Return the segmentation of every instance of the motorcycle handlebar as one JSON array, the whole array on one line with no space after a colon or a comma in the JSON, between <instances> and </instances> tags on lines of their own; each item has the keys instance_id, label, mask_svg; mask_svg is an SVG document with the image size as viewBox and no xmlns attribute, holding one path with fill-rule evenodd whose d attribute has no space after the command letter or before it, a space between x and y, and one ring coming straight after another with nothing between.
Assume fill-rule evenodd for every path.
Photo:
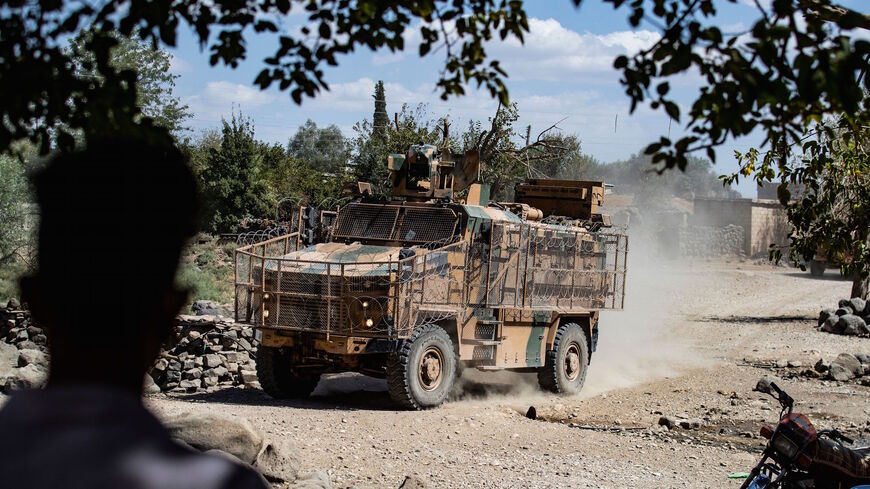
<instances>
[{"instance_id":1,"label":"motorcycle handlebar","mask_svg":"<svg viewBox=\"0 0 870 489\"><path fill-rule=\"evenodd\" d=\"M834 440L839 440L851 445L854 444L854 440L840 432L838 429L833 429L829 430L824 430L822 433Z\"/></svg>"},{"instance_id":2,"label":"motorcycle handlebar","mask_svg":"<svg viewBox=\"0 0 870 489\"><path fill-rule=\"evenodd\" d=\"M786 393L781 389L773 382L770 382L770 387L776 392L779 401L782 406L786 408L791 409L794 403L793 398Z\"/></svg>"}]
</instances>

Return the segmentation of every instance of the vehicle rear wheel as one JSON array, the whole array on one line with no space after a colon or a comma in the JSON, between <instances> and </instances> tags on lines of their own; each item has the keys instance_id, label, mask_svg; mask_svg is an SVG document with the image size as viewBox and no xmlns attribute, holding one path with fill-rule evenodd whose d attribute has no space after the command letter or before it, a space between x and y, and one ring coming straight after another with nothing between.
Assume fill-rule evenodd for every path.
<instances>
[{"instance_id":1,"label":"vehicle rear wheel","mask_svg":"<svg viewBox=\"0 0 870 489\"><path fill-rule=\"evenodd\" d=\"M258 379L263 390L270 396L277 399L301 398L306 397L316 388L322 372L318 370L310 370L294 368L291 354L287 351L279 348L261 346L258 347L256 362Z\"/></svg>"},{"instance_id":2,"label":"vehicle rear wheel","mask_svg":"<svg viewBox=\"0 0 870 489\"><path fill-rule=\"evenodd\" d=\"M538 380L542 389L559 394L575 394L580 392L584 384L589 360L589 354L586 336L581 327L575 323L565 323L560 326L555 335L553 349L546 352L545 365L538 370Z\"/></svg>"},{"instance_id":3,"label":"vehicle rear wheel","mask_svg":"<svg viewBox=\"0 0 870 489\"><path fill-rule=\"evenodd\" d=\"M453 385L456 375L456 359L452 342L448 334L439 326L430 324L421 326L415 330L411 337L404 341L398 351L390 355L387 366L387 377L389 394L394 401L408 409L425 409L438 406L445 401Z\"/></svg>"},{"instance_id":4,"label":"vehicle rear wheel","mask_svg":"<svg viewBox=\"0 0 870 489\"><path fill-rule=\"evenodd\" d=\"M826 270L826 266L824 262L817 260L813 260L810 265L810 272L812 276L817 277L823 276Z\"/></svg>"}]
</instances>

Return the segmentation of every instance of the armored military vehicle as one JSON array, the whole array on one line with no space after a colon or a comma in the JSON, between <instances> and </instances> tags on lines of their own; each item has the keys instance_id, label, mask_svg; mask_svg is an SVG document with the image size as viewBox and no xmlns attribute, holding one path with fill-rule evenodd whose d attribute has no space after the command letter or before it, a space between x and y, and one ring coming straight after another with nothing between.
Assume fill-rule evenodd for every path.
<instances>
[{"instance_id":1,"label":"armored military vehicle","mask_svg":"<svg viewBox=\"0 0 870 489\"><path fill-rule=\"evenodd\" d=\"M516 186L514 202L489 202L488 187L478 182L479 158L476 152L457 154L428 145L417 145L403 155L393 154L387 159L392 181L392 201L371 199L364 183L353 201L339 209L326 241L303 247L298 231L235 251L235 320L255 326L260 343L257 358L258 377L264 390L276 399L309 395L324 372L354 371L387 379L390 396L401 406L416 409L430 408L443 403L463 368L536 372L542 389L570 395L581 390L597 342L599 310L623 308L628 244L626 235L611 231L609 218L598 211L606 193L604 183L558 180L528 180Z\"/></svg>"}]
</instances>

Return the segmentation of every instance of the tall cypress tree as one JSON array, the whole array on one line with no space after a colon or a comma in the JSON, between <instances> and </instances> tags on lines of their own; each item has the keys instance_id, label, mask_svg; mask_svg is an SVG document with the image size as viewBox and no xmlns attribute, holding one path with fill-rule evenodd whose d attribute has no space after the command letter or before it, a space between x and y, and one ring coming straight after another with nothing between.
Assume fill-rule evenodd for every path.
<instances>
[{"instance_id":1,"label":"tall cypress tree","mask_svg":"<svg viewBox=\"0 0 870 489\"><path fill-rule=\"evenodd\" d=\"M385 135L389 125L389 117L386 110L386 106L385 93L383 81L379 80L376 84L374 93L373 136L382 139Z\"/></svg>"}]
</instances>

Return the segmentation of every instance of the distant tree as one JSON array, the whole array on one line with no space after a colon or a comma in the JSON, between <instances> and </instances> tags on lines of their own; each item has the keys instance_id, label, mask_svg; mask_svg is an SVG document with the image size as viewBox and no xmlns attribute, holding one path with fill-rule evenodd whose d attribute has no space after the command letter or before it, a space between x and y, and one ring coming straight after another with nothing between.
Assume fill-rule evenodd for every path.
<instances>
[{"instance_id":1,"label":"distant tree","mask_svg":"<svg viewBox=\"0 0 870 489\"><path fill-rule=\"evenodd\" d=\"M374 100L374 109L372 121L373 137L384 138L386 134L390 129L390 120L386 108L386 99L383 81L379 80L376 84L373 96Z\"/></svg>"},{"instance_id":2,"label":"distant tree","mask_svg":"<svg viewBox=\"0 0 870 489\"><path fill-rule=\"evenodd\" d=\"M288 153L295 159L306 164L313 169L334 174L343 172L348 160L349 152L345 139L340 130L335 124L324 128L318 128L315 122L309 119L301 126L290 140L288 146Z\"/></svg>"},{"instance_id":3,"label":"distant tree","mask_svg":"<svg viewBox=\"0 0 870 489\"><path fill-rule=\"evenodd\" d=\"M199 178L204 170L208 167L208 161L212 149L217 149L221 146L222 136L221 131L215 128L209 128L192 137L187 137L179 144L181 148L188 156L190 166L197 178Z\"/></svg>"},{"instance_id":4,"label":"distant tree","mask_svg":"<svg viewBox=\"0 0 870 489\"><path fill-rule=\"evenodd\" d=\"M17 158L6 155L0 155L0 267L24 255L31 242L28 227L26 206L30 201L28 182L26 177L24 164Z\"/></svg>"},{"instance_id":5,"label":"distant tree","mask_svg":"<svg viewBox=\"0 0 870 489\"><path fill-rule=\"evenodd\" d=\"M504 200L513 195L513 184L529 176L530 171L524 160L513 157L517 146L516 141L518 137L514 125L519 118L516 104L512 104L506 107L499 107L494 116L489 118L487 125L480 121L470 120L466 130L460 137L462 144L463 151L476 150L480 152L481 170L481 181L490 185L491 197L495 200Z\"/></svg>"},{"instance_id":6,"label":"distant tree","mask_svg":"<svg viewBox=\"0 0 870 489\"><path fill-rule=\"evenodd\" d=\"M268 215L270 210L266 189L259 173L259 159L252 121L241 114L233 114L230 121L222 120L221 145L217 148L210 148L206 169L201 172L203 192L206 198L207 210L206 222L209 229L215 232L232 232L236 230L241 219L248 217L260 217Z\"/></svg>"},{"instance_id":7,"label":"distant tree","mask_svg":"<svg viewBox=\"0 0 870 489\"><path fill-rule=\"evenodd\" d=\"M488 128L479 121L470 121L467 130L460 136L461 144L465 151L473 149L479 151L481 163L481 180L490 185L492 199L507 200L512 198L515 184L527 178L555 178L568 172L577 176L585 170L579 166L587 164L589 160L580 153L580 142L576 136L567 136L560 133L555 124L539 132L533 140L529 127L523 135L518 134L515 125L519 118L518 110L516 104L505 106L499 105L494 116L488 119Z\"/></svg>"},{"instance_id":8,"label":"distant tree","mask_svg":"<svg viewBox=\"0 0 870 489\"><path fill-rule=\"evenodd\" d=\"M141 111L141 115L152 119L156 125L165 128L177 137L185 130L184 122L191 117L188 106L174 95L175 81L179 76L170 71L172 55L168 52L154 47L138 39L114 34L113 39L118 43L110 49L109 62L117 72L130 71L135 73L136 104ZM92 53L86 47L87 43L92 40L94 34L90 31L83 31L70 42L70 51L81 77L94 80L100 83L107 83L97 70Z\"/></svg>"},{"instance_id":9,"label":"distant tree","mask_svg":"<svg viewBox=\"0 0 870 489\"><path fill-rule=\"evenodd\" d=\"M344 173L334 174L328 174L312 167L307 164L296 159L285 151L280 145L258 142L258 151L260 155L261 176L264 184L268 189L269 200L272 205L278 202L289 198L293 203L319 205L325 203L329 206L340 197L341 187L345 178Z\"/></svg>"},{"instance_id":10,"label":"distant tree","mask_svg":"<svg viewBox=\"0 0 870 489\"><path fill-rule=\"evenodd\" d=\"M389 126L384 137L375 137L376 131L373 123L365 119L354 125L355 136L352 140L353 156L351 161L354 177L359 181L371 183L373 192L376 196L385 198L390 196L391 191L386 159L390 153L405 154L413 144L437 144L441 139L441 133L437 127L437 122L430 119L425 106L421 104L412 109L405 103L398 115L398 127Z\"/></svg>"}]
</instances>

